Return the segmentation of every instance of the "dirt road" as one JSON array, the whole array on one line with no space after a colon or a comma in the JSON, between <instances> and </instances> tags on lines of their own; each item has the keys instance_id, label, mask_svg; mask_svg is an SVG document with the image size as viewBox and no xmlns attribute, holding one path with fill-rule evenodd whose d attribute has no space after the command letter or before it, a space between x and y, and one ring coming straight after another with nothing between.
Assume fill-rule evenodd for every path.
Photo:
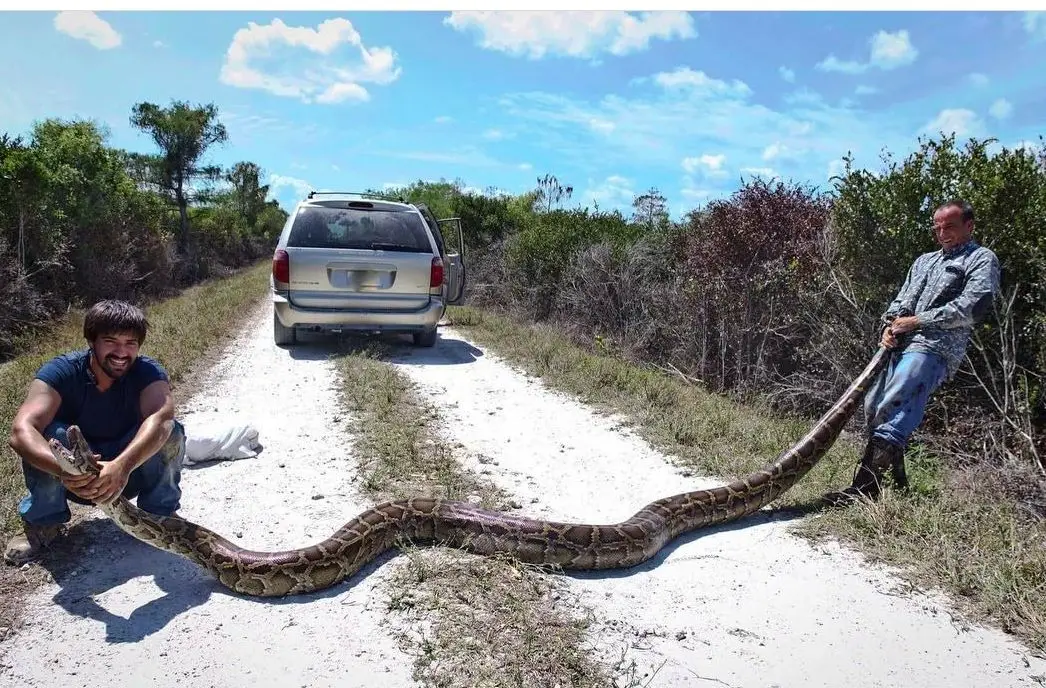
<instances>
[{"instance_id":1,"label":"dirt road","mask_svg":"<svg viewBox=\"0 0 1046 688\"><path fill-rule=\"evenodd\" d=\"M570 575L566 580L595 611L594 639L609 654L623 651L655 676L650 686L812 687L817 686L1035 686L1046 665L999 631L961 626L937 600L896 591L893 579L839 548L815 548L787 533L787 523L756 518L674 543L653 562L629 571ZM390 637L376 586L396 563L395 555L385 557L354 580L322 593L275 602L232 596L188 562L130 540L100 517L71 534L93 542L72 572L40 590L29 601L28 624L0 650L0 686L411 686L411 660ZM292 548L320 540L369 504L352 488L352 441L339 434L345 418L336 401L333 365L313 348L285 351L272 345L270 310L266 306L216 366L211 381L180 414L190 431L194 422L219 415L258 426L264 449L259 457L186 469L182 514L256 549ZM683 475L670 462L614 423L528 378L446 328L436 350L404 350L394 362L442 410L446 434L464 445L463 464L488 476L515 495L524 513L570 521L615 522L655 498L712 483Z\"/></svg>"}]
</instances>

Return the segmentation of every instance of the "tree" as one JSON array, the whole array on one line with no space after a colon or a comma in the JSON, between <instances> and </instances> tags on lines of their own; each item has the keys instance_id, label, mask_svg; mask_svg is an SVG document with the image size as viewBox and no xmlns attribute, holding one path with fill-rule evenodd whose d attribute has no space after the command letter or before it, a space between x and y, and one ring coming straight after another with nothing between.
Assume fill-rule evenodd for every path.
<instances>
[{"instance_id":1,"label":"tree","mask_svg":"<svg viewBox=\"0 0 1046 688\"><path fill-rule=\"evenodd\" d=\"M538 197L537 202L541 203L545 206L545 210L549 213L554 204L558 205L563 200L568 199L572 196L573 188L571 185L563 186L556 177L550 174L537 178L538 184Z\"/></svg>"},{"instance_id":2,"label":"tree","mask_svg":"<svg viewBox=\"0 0 1046 688\"><path fill-rule=\"evenodd\" d=\"M46 183L47 171L34 150L25 145L21 137L11 138L5 134L0 137L0 200L3 204L0 214L0 218L4 217L6 209L10 209L12 217L7 220L18 226L14 242L19 274L25 276L29 260L27 249L28 238L27 233L33 213L34 201L39 198ZM0 228L0 237L4 234Z\"/></svg>"},{"instance_id":3,"label":"tree","mask_svg":"<svg viewBox=\"0 0 1046 688\"><path fill-rule=\"evenodd\" d=\"M634 197L633 204L634 211L633 221L646 226L650 231L666 226L669 222L669 216L667 200L656 187L652 187L646 192Z\"/></svg>"},{"instance_id":4,"label":"tree","mask_svg":"<svg viewBox=\"0 0 1046 688\"><path fill-rule=\"evenodd\" d=\"M269 191L269 185L260 185L261 169L255 162L238 162L226 173L226 180L233 185L231 193L237 211L244 220L248 229L253 230L257 224L259 215L266 205L266 197Z\"/></svg>"},{"instance_id":5,"label":"tree","mask_svg":"<svg viewBox=\"0 0 1046 688\"><path fill-rule=\"evenodd\" d=\"M217 106L211 104L194 107L183 101L173 101L168 109L149 102L136 103L132 111L131 124L140 130L148 133L161 152L150 161L153 182L171 197L178 208L180 217L178 237L178 249L181 254L187 254L189 247L189 190L195 179L213 181L221 177L221 167L202 164L202 158L209 147L227 141L227 129L218 120Z\"/></svg>"}]
</instances>

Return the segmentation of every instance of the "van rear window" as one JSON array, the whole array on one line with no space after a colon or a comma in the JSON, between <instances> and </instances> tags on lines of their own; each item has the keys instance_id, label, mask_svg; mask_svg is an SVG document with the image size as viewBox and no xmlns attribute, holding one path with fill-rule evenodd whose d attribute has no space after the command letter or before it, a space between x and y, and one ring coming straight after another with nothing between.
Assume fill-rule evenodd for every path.
<instances>
[{"instance_id":1,"label":"van rear window","mask_svg":"<svg viewBox=\"0 0 1046 688\"><path fill-rule=\"evenodd\" d=\"M302 248L366 249L428 253L432 251L422 219L412 211L327 207L303 207L297 215L288 238L288 246Z\"/></svg>"}]
</instances>

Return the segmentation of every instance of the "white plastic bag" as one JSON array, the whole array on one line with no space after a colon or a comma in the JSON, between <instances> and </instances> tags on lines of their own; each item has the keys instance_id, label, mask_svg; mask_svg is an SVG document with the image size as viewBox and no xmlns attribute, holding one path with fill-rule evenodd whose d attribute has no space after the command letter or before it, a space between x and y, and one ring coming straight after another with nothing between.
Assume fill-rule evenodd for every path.
<instances>
[{"instance_id":1,"label":"white plastic bag","mask_svg":"<svg viewBox=\"0 0 1046 688\"><path fill-rule=\"evenodd\" d=\"M186 466L208 461L223 459L237 459L252 458L258 455L259 444L259 431L248 423L223 421L215 420L185 422L186 442L186 450L183 462Z\"/></svg>"}]
</instances>

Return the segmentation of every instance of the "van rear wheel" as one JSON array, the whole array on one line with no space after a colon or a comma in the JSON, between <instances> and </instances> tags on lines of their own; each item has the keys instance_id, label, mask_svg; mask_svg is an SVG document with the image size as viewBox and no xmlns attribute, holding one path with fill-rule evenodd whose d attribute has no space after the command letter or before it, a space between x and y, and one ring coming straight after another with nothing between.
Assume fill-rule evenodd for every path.
<instances>
[{"instance_id":1,"label":"van rear wheel","mask_svg":"<svg viewBox=\"0 0 1046 688\"><path fill-rule=\"evenodd\" d=\"M416 332L412 334L415 346L426 347L432 347L436 344L437 336L437 331L435 327L421 332Z\"/></svg>"},{"instance_id":2,"label":"van rear wheel","mask_svg":"<svg viewBox=\"0 0 1046 688\"><path fill-rule=\"evenodd\" d=\"M274 337L275 344L278 346L287 346L296 343L296 332L293 327L289 328L283 325L275 313L273 315Z\"/></svg>"}]
</instances>

